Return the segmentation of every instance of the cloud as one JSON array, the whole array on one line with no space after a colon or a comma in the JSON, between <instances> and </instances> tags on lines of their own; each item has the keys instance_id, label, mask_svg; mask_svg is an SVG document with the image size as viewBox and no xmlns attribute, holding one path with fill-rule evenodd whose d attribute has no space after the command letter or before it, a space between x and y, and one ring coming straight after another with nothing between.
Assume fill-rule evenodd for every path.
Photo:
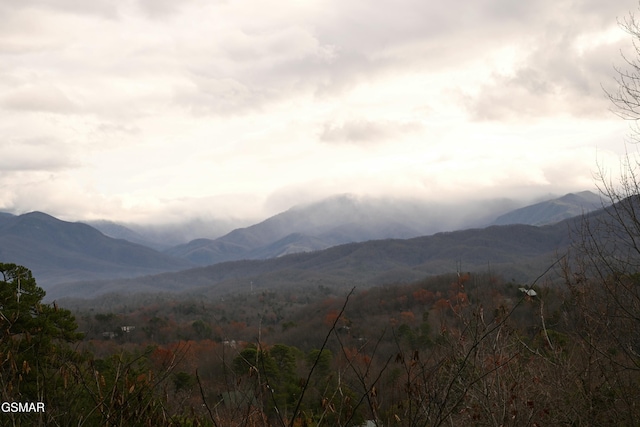
<instances>
[{"instance_id":1,"label":"cloud","mask_svg":"<svg viewBox=\"0 0 640 427\"><path fill-rule=\"evenodd\" d=\"M174 95L174 101L177 105L185 107L191 112L197 115L208 114L225 115L242 113L248 111L255 111L265 102L259 89L248 87L236 79L230 78L216 78L204 76L191 75L191 85L180 87Z\"/></svg>"},{"instance_id":2,"label":"cloud","mask_svg":"<svg viewBox=\"0 0 640 427\"><path fill-rule=\"evenodd\" d=\"M48 84L28 84L11 91L1 98L1 105L6 109L22 111L46 112L62 114L77 113L81 111L79 107L66 96L64 92L55 86Z\"/></svg>"},{"instance_id":3,"label":"cloud","mask_svg":"<svg viewBox=\"0 0 640 427\"><path fill-rule=\"evenodd\" d=\"M210 113L222 116L256 110L300 94L311 94L324 84L328 70L339 55L333 46L321 44L311 30L294 24L261 29L223 28L201 35L203 42L194 42L189 48L193 60L182 75L184 81L174 86L174 101L181 106L186 106L196 113Z\"/></svg>"},{"instance_id":4,"label":"cloud","mask_svg":"<svg viewBox=\"0 0 640 427\"><path fill-rule=\"evenodd\" d=\"M116 138L120 135L130 135L134 136L138 135L142 132L138 127L134 126L129 126L125 124L119 123L109 122L105 122L97 125L96 131L103 134Z\"/></svg>"},{"instance_id":5,"label":"cloud","mask_svg":"<svg viewBox=\"0 0 640 427\"><path fill-rule=\"evenodd\" d=\"M94 0L90 1L78 0L30 0L26 1L18 0L4 0L0 7L13 11L21 9L34 9L41 8L47 10L55 11L73 14L86 15L92 15L112 19L118 16L116 3L109 0Z\"/></svg>"},{"instance_id":6,"label":"cloud","mask_svg":"<svg viewBox=\"0 0 640 427\"><path fill-rule=\"evenodd\" d=\"M497 67L486 80L471 91L461 93L460 99L474 120L502 120L538 118L565 115L589 118L606 117L609 104L602 87L610 86L614 81L614 63L619 59L619 52L629 47L629 41L621 29L617 28L613 18L605 23L602 18L593 15L594 10L590 9L583 14L569 16L567 25L561 26L555 19L538 35L528 37L528 49L522 49L512 55L511 65L501 72Z\"/></svg>"},{"instance_id":7,"label":"cloud","mask_svg":"<svg viewBox=\"0 0 640 427\"><path fill-rule=\"evenodd\" d=\"M153 18L168 18L177 14L183 8L191 1L185 0L178 2L171 0L137 0L137 6L149 16Z\"/></svg>"},{"instance_id":8,"label":"cloud","mask_svg":"<svg viewBox=\"0 0 640 427\"><path fill-rule=\"evenodd\" d=\"M340 125L336 125L326 122L320 135L320 141L330 143L347 143L359 145L366 145L389 141L395 138L400 138L407 134L419 131L422 127L420 123L416 122L396 122L385 120L373 121L361 119L357 120L346 121Z\"/></svg>"},{"instance_id":9,"label":"cloud","mask_svg":"<svg viewBox=\"0 0 640 427\"><path fill-rule=\"evenodd\" d=\"M73 158L67 145L51 139L39 138L40 139L18 140L11 140L0 143L0 149L3 153L0 157L0 170L5 177L9 173L13 173L19 171L58 171L78 166L77 161Z\"/></svg>"},{"instance_id":10,"label":"cloud","mask_svg":"<svg viewBox=\"0 0 640 427\"><path fill-rule=\"evenodd\" d=\"M80 219L102 217L108 212L125 212L121 203L116 199L89 192L83 185L64 171L53 173L49 171L33 171L29 173L21 173L3 174L0 186L0 210L16 214L20 214L32 211L42 211L62 219L73 221Z\"/></svg>"},{"instance_id":11,"label":"cloud","mask_svg":"<svg viewBox=\"0 0 640 427\"><path fill-rule=\"evenodd\" d=\"M501 0L463 1L460 5L464 13L454 12L449 5L415 0L402 0L397 3L382 2L373 7L366 1L317 3L302 2L285 9L270 0L262 4L259 15L251 3L205 2L194 0L175 6L175 2L141 0L117 5L99 1L91 7L75 0L57 0L53 2L37 1L6 15L15 24L5 27L6 37L0 37L0 46L11 52L39 49L46 53L46 82L58 89L70 85L83 102L83 108L105 114L119 104L121 110L149 110L144 104L171 106L197 114L226 115L252 113L295 97L333 99L341 97L361 84L407 73L446 73L453 68L470 68L507 43L522 51L534 50L556 55L556 60L533 55L512 74L495 74L490 82L485 81L482 95L493 94L500 105L505 104L504 96L495 93L500 86L516 87L528 95L532 91L526 85L533 74L546 81L555 81L548 68L557 64L574 39L585 31L574 31L561 43L553 39L560 21L565 19L569 25L600 28L605 21L612 25L611 11L620 10L623 3L608 4L605 15L602 6L588 4L565 17L570 4L565 1L513 2ZM593 63L575 55L558 65L574 64L582 73L591 74ZM487 106L475 96L465 104L480 118ZM44 70L30 54L22 62L22 70ZM564 93L563 85L544 97L552 106ZM44 12L50 9L78 14L74 19ZM533 40L531 35L550 32L550 36ZM459 87L465 83L451 80L451 88ZM34 30L22 30L24 25L35 26ZM103 20L104 16L115 16L119 19ZM20 82L30 83L22 74Z\"/></svg>"},{"instance_id":12,"label":"cloud","mask_svg":"<svg viewBox=\"0 0 640 427\"><path fill-rule=\"evenodd\" d=\"M481 185L488 192L502 192L528 159L513 147L523 146L543 159L552 151L566 146L565 159L572 159L573 141L595 145L592 132L609 148L618 134L602 123L612 119L600 85L611 79L612 67L627 40L615 35L617 18L636 6L628 0L536 0L456 0L454 4L423 0L371 1L296 1L283 6L280 1L126 0L118 3L106 0L0 0L0 105L5 119L0 125L2 185L10 187L21 209L73 206L79 216L105 214L105 216L157 214L165 207L174 215L193 210L223 194L227 202L205 207L248 215L257 208L246 200L262 200L271 193L281 206L308 193L355 192L441 194L473 193ZM523 187L561 185L563 165L546 167L540 159L533 175L519 178ZM589 175L586 153L571 174ZM435 161L447 153L451 161ZM520 164L504 166L517 157Z\"/></svg>"}]
</instances>

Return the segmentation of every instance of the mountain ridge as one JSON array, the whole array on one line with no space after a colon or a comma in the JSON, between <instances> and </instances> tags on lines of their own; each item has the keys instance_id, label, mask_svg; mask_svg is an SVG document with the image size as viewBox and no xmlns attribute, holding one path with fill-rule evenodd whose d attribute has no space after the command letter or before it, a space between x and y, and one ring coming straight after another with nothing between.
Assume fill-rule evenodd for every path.
<instances>
[{"instance_id":1,"label":"mountain ridge","mask_svg":"<svg viewBox=\"0 0 640 427\"><path fill-rule=\"evenodd\" d=\"M519 224L439 233L410 239L387 239L345 244L314 252L298 253L265 260L232 261L183 271L117 281L87 282L60 285L53 288L52 296L60 298L71 293L79 297L92 297L113 292L187 292L211 295L248 291L250 286L257 289L285 286L369 286L387 283L412 281L431 275L454 272L461 265L465 272L493 268L517 280L531 280L555 261L556 252L568 246L569 238L566 222L553 225L541 227Z\"/></svg>"},{"instance_id":2,"label":"mountain ridge","mask_svg":"<svg viewBox=\"0 0 640 427\"><path fill-rule=\"evenodd\" d=\"M534 225L548 225L604 207L604 203L600 196L590 191L584 191L575 193L569 193L561 197L548 200L523 207L504 214L496 218L491 225L503 225L520 223Z\"/></svg>"},{"instance_id":3,"label":"mountain ridge","mask_svg":"<svg viewBox=\"0 0 640 427\"><path fill-rule=\"evenodd\" d=\"M323 249L345 243L387 238L409 238L462 227L479 226L487 222L487 217L500 210L504 210L513 203L504 201L486 209L475 218L459 213L454 218L455 205L446 205L412 200L361 198L346 194L336 196L305 205L298 205L250 226L234 230L216 239L199 239L168 249L165 253L204 265L243 259L262 259L271 258L292 250L292 246L285 248L274 244L279 241L284 242L288 235L299 234L296 250L300 252Z\"/></svg>"},{"instance_id":4,"label":"mountain ridge","mask_svg":"<svg viewBox=\"0 0 640 427\"><path fill-rule=\"evenodd\" d=\"M8 213L0 216L0 261L23 264L31 268L45 287L76 282L90 283L100 280L153 275L168 271L182 271L198 265L225 263L247 259L262 260L285 257L285 262L291 262L293 254L304 253L315 254L332 247L343 246L334 253L345 250L345 245L362 240L376 242L384 241L405 253L422 251L400 240L434 235L431 240L443 239L444 234L424 232L427 227L442 228L451 218L442 219L435 226L429 219L443 217L443 205L428 206L428 212L423 216L425 204L416 203L400 204L342 195L321 203L297 206L252 226L233 230L215 241L213 246L210 239L197 239L189 243L190 259L179 258L171 253L162 253L139 244L109 237L89 225L62 221L42 212L33 212L17 216ZM506 259L497 247L489 248L477 236L488 233L476 231L476 238L467 237L463 246L449 243L441 248L441 258L431 260L422 267L399 261L394 267L379 255L386 250L379 249L376 243L360 248L361 252L368 253L370 261L348 254L350 262L366 266L373 259L372 271L376 271L388 280L415 277L415 269L441 271L441 266L460 255L469 256L480 247L486 252ZM326 268L332 271L329 275L335 281L341 275L332 269L343 269L344 277L354 278L352 265L337 266L342 260L314 269L318 272L315 280L322 280ZM561 197L563 208L574 205L587 195L580 193ZM307 268L294 263L284 268L290 270L291 276L309 277L309 271L302 273L298 270ZM494 244L508 247L508 243L495 230L484 237L489 241L499 239ZM506 205L501 202L484 211L484 215L495 208ZM532 207L538 219L546 212ZM513 248L514 253L523 253L524 248ZM267 274L283 277L281 273L271 271ZM236 277L245 277L244 273L235 271ZM385 266L384 271L378 271L381 265ZM458 236L465 236L461 229Z\"/></svg>"},{"instance_id":5,"label":"mountain ridge","mask_svg":"<svg viewBox=\"0 0 640 427\"><path fill-rule=\"evenodd\" d=\"M147 247L119 239L114 239L106 236L87 224L63 221L42 212L37 211L7 218L0 222L0 259L6 263L15 263L27 266L39 277L39 282L45 286L58 282L89 277L100 278L117 276L128 277L144 274L188 268L194 264L185 260L175 259Z\"/></svg>"}]
</instances>

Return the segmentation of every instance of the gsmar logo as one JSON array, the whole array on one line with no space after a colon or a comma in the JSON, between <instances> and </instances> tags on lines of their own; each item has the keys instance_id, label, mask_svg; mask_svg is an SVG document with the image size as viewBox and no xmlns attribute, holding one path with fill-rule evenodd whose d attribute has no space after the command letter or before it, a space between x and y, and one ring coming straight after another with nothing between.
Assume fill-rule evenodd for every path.
<instances>
[{"instance_id":1,"label":"gsmar logo","mask_svg":"<svg viewBox=\"0 0 640 427\"><path fill-rule=\"evenodd\" d=\"M4 413L20 413L41 412L45 412L45 406L44 402L3 402L0 405L0 410Z\"/></svg>"}]
</instances>

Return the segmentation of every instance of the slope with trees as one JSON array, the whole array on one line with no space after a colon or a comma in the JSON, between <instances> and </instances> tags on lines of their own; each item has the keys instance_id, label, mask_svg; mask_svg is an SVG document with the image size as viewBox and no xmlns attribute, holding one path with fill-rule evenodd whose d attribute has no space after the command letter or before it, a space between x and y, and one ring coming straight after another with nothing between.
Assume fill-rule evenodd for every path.
<instances>
[{"instance_id":1,"label":"slope with trees","mask_svg":"<svg viewBox=\"0 0 640 427\"><path fill-rule=\"evenodd\" d=\"M90 297L112 292L196 292L211 296L249 290L251 286L267 289L277 287L315 287L319 284L346 287L353 285L366 287L391 282L410 282L425 276L455 271L460 264L467 270L479 271L498 270L510 278L522 281L531 280L563 250L567 248L570 240L569 229L574 226L574 222L562 222L552 226L538 227L523 225L498 226L445 233L405 240L393 239L348 244L310 253L293 254L274 259L231 262L177 272L117 281L83 282L56 285L48 290L51 297L60 298L67 296Z\"/></svg>"},{"instance_id":2,"label":"slope with trees","mask_svg":"<svg viewBox=\"0 0 640 427\"><path fill-rule=\"evenodd\" d=\"M0 221L0 256L3 261L31 266L37 275L41 277L44 286L62 282L91 278L96 279L112 277L128 277L184 269L194 265L185 260L173 258L143 246L105 236L93 228L85 224L62 221L41 212L33 212L17 216L9 216Z\"/></svg>"}]
</instances>

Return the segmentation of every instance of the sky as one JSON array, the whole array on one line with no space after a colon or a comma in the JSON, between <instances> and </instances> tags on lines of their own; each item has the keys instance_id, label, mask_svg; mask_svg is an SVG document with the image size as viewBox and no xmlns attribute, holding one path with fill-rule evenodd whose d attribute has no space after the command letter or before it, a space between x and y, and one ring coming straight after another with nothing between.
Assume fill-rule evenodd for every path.
<instances>
[{"instance_id":1,"label":"sky","mask_svg":"<svg viewBox=\"0 0 640 427\"><path fill-rule=\"evenodd\" d=\"M0 210L18 214L39 209L66 220L173 221L195 217L259 217L282 211L295 204L340 193L456 201L496 197L536 197L594 188L597 168L615 169L628 146L629 124L613 114L603 88L615 89L615 66L624 66L621 51L633 56L632 39L617 23L639 8L636 0L454 0L447 2L432 0L181 0L0 0Z\"/></svg>"}]
</instances>

